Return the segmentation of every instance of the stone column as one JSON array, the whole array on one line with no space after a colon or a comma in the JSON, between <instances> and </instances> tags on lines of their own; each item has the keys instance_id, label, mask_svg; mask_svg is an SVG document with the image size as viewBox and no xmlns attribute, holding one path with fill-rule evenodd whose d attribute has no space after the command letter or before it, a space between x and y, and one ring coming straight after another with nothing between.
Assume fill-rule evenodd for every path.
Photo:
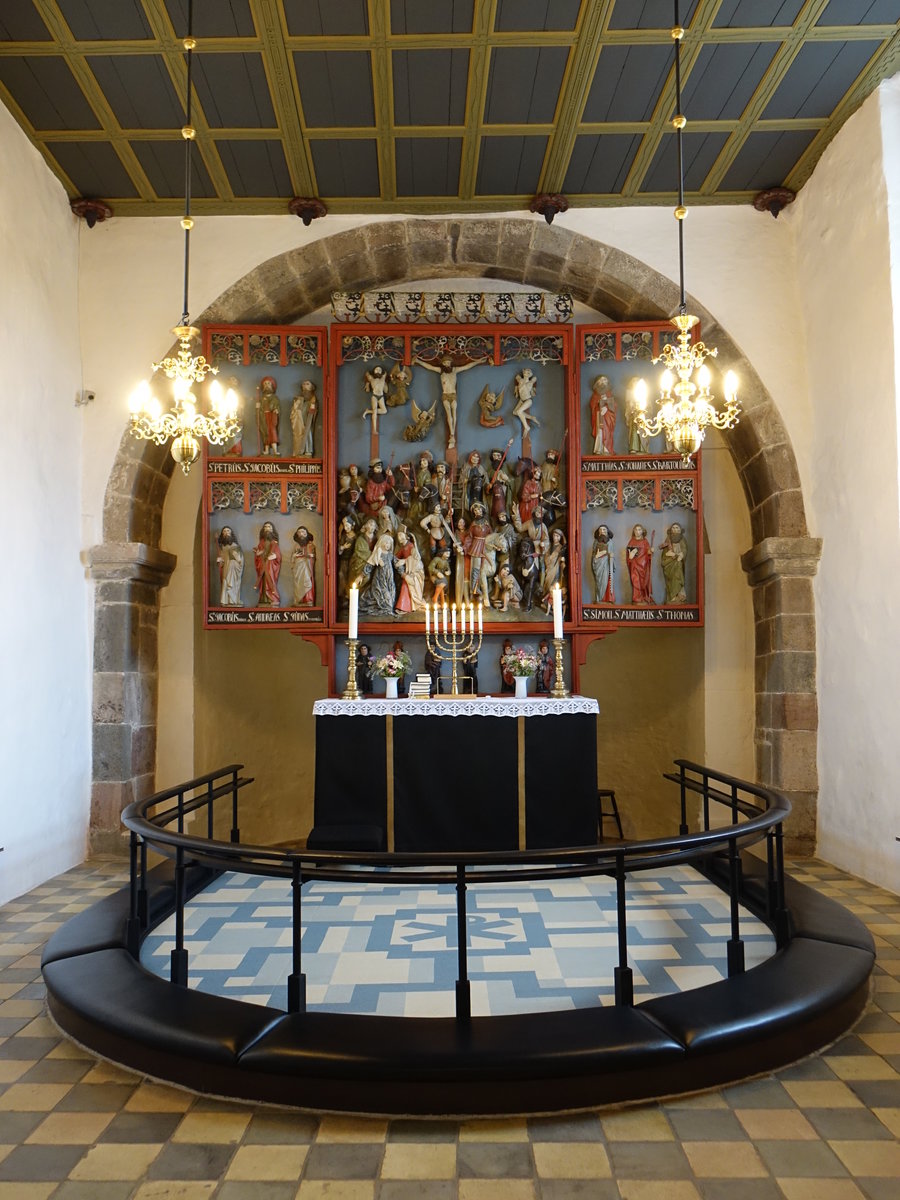
<instances>
[{"instance_id":1,"label":"stone column","mask_svg":"<svg viewBox=\"0 0 900 1200\"><path fill-rule=\"evenodd\" d=\"M153 792L155 763L158 680L157 645L160 589L167 584L176 563L175 556L140 542L106 542L89 551L90 573L95 582L94 608L92 789L90 827L90 852L123 853L126 837L119 816L128 804Z\"/></svg>"},{"instance_id":2,"label":"stone column","mask_svg":"<svg viewBox=\"0 0 900 1200\"><path fill-rule=\"evenodd\" d=\"M789 853L805 855L814 854L816 845L817 763L817 724L815 615L812 583L821 553L821 540L807 537L785 538L767 537L742 556L741 562L753 591L756 644L756 760L758 781L786 793L794 808L785 828L785 848Z\"/></svg>"}]
</instances>

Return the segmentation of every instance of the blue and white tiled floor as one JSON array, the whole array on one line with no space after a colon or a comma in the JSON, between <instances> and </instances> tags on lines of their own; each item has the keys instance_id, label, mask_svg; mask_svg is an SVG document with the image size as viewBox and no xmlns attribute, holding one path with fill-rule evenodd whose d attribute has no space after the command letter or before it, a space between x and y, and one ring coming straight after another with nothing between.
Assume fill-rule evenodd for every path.
<instances>
[{"instance_id":1,"label":"blue and white tiled floor","mask_svg":"<svg viewBox=\"0 0 900 1200\"><path fill-rule=\"evenodd\" d=\"M309 1007L330 1011L415 1016L452 1016L457 966L455 890L451 887L309 882L302 890L302 955ZM469 963L473 1014L489 1015L612 1004L617 948L614 880L599 878L532 885L481 884L467 890ZM185 922L190 987L279 1008L286 1007L286 981L291 965L291 897L287 883L228 872L186 907ZM701 986L725 978L726 943L730 935L728 897L690 867L679 866L634 876L627 887L629 960L634 970L635 1001ZM141 957L146 968L167 977L174 934L174 918L158 926L145 940ZM742 909L741 924L748 969L774 953L772 936L764 925Z\"/></svg>"}]
</instances>

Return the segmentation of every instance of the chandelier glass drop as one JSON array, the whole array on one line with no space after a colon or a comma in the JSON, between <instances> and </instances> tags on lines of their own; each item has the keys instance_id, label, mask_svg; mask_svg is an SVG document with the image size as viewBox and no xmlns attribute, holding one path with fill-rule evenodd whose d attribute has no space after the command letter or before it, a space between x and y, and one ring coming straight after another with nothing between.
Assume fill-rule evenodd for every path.
<instances>
[{"instance_id":1,"label":"chandelier glass drop","mask_svg":"<svg viewBox=\"0 0 900 1200\"><path fill-rule=\"evenodd\" d=\"M134 436L163 445L171 439L171 454L186 475L200 452L201 438L216 446L236 437L241 427L237 415L239 398L231 388L226 393L216 380L209 382L209 414L198 413L194 386L204 382L208 374L216 375L217 371L202 355L192 355L191 341L199 336L199 330L191 324L188 310L191 216L191 151L196 132L191 123L191 63L196 41L192 34L193 22L193 0L188 1L188 32L183 41L186 60L186 100L185 123L181 131L185 142L185 196L184 215L181 222L184 232L183 310L181 320L172 330L179 342L178 353L152 365L153 372L160 371L172 382L172 405L166 412L146 380L139 384L129 399L130 429Z\"/></svg>"},{"instance_id":2,"label":"chandelier glass drop","mask_svg":"<svg viewBox=\"0 0 900 1200\"><path fill-rule=\"evenodd\" d=\"M687 312L685 293L683 224L688 212L684 202L683 130L687 122L681 110L680 46L684 33L679 20L679 0L674 0L674 26L671 33L675 48L676 111L671 124L676 130L679 185L678 204L674 211L678 226L680 293L679 312L671 321L678 331L676 342L665 345L655 363L662 362L665 368L659 382L660 393L656 413L652 418L647 415L647 383L641 379L634 387L638 408L637 424L644 436L665 435L667 447L680 453L686 466L701 446L708 426L723 430L737 425L740 407L737 397L737 377L733 371L727 371L724 381L725 404L721 409L716 409L710 388L711 374L705 359L717 356L717 350L692 339L692 329L700 322L697 317Z\"/></svg>"}]
</instances>

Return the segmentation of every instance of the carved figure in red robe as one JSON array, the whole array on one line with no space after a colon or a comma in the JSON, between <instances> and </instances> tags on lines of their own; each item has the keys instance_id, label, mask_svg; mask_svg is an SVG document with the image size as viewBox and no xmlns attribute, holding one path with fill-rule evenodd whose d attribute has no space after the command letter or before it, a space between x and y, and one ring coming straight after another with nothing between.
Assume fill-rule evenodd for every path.
<instances>
[{"instance_id":1,"label":"carved figure in red robe","mask_svg":"<svg viewBox=\"0 0 900 1200\"><path fill-rule=\"evenodd\" d=\"M257 409L263 420L263 425L259 431L260 439L264 441L261 450L262 454L275 456L279 455L279 427L281 407L276 391L276 380L270 376L265 376L260 383L260 392L257 402Z\"/></svg>"},{"instance_id":2,"label":"carved figure in red robe","mask_svg":"<svg viewBox=\"0 0 900 1200\"><path fill-rule=\"evenodd\" d=\"M518 504L519 518L524 525L531 520L535 508L541 500L541 474L539 468L535 468L527 474L521 486Z\"/></svg>"},{"instance_id":3,"label":"carved figure in red robe","mask_svg":"<svg viewBox=\"0 0 900 1200\"><path fill-rule=\"evenodd\" d=\"M266 521L261 528L259 541L254 550L255 566L257 579L256 586L258 595L257 606L280 606L280 596L277 585L281 567L282 555L279 545L277 532L271 521Z\"/></svg>"},{"instance_id":4,"label":"carved figure in red robe","mask_svg":"<svg viewBox=\"0 0 900 1200\"><path fill-rule=\"evenodd\" d=\"M389 467L386 471L382 459L372 459L363 494L359 501L359 508L368 516L376 516L385 505L387 493L394 487L394 476Z\"/></svg>"},{"instance_id":5,"label":"carved figure in red robe","mask_svg":"<svg viewBox=\"0 0 900 1200\"><path fill-rule=\"evenodd\" d=\"M652 590L651 571L653 547L647 539L645 527L639 524L633 527L632 535L626 546L627 563L632 587L632 605L652 605L654 601Z\"/></svg>"},{"instance_id":6,"label":"carved figure in red robe","mask_svg":"<svg viewBox=\"0 0 900 1200\"><path fill-rule=\"evenodd\" d=\"M612 455L614 451L614 436L617 414L616 404L609 386L609 379L604 375L594 380L590 400L591 428L594 440L592 450L594 454Z\"/></svg>"}]
</instances>

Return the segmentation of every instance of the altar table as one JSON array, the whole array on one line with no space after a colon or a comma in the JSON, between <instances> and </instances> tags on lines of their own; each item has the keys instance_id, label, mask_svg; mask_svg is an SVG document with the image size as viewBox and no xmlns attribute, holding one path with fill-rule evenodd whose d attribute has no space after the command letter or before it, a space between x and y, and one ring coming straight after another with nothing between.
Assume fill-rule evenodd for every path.
<instances>
[{"instance_id":1,"label":"altar table","mask_svg":"<svg viewBox=\"0 0 900 1200\"><path fill-rule=\"evenodd\" d=\"M387 849L398 852L539 849L596 844L597 836L597 701L580 695L557 701L544 696L520 700L509 697L441 697L421 700L372 698L357 701L327 700L316 702L315 830L376 826L385 830Z\"/></svg>"}]
</instances>

